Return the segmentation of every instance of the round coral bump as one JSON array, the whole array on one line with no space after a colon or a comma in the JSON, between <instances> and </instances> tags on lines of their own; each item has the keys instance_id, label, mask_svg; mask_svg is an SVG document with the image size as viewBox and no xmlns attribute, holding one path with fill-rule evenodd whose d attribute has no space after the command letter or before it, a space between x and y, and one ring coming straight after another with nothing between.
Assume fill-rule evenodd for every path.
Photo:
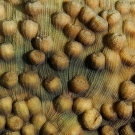
<instances>
[{"instance_id":1,"label":"round coral bump","mask_svg":"<svg viewBox=\"0 0 135 135\"><path fill-rule=\"evenodd\" d=\"M43 6L40 1L35 1L37 2L27 2L25 6L25 8L28 14L33 15L31 16L36 16L40 14L42 12Z\"/></svg>"},{"instance_id":2,"label":"round coral bump","mask_svg":"<svg viewBox=\"0 0 135 135\"><path fill-rule=\"evenodd\" d=\"M45 61L45 55L42 51L38 50L34 50L30 52L29 57L30 62L34 65L38 65L41 64Z\"/></svg>"},{"instance_id":3,"label":"round coral bump","mask_svg":"<svg viewBox=\"0 0 135 135\"><path fill-rule=\"evenodd\" d=\"M69 65L69 60L66 54L62 52L58 52L54 53L51 57L51 63L52 67L56 70L62 70L66 69Z\"/></svg>"},{"instance_id":4,"label":"round coral bump","mask_svg":"<svg viewBox=\"0 0 135 135\"><path fill-rule=\"evenodd\" d=\"M88 129L89 130L94 130L98 129L102 122L102 117L98 111L99 110L94 109L96 108L92 108L88 110L83 113L82 120L84 127Z\"/></svg>"},{"instance_id":5,"label":"round coral bump","mask_svg":"<svg viewBox=\"0 0 135 135\"><path fill-rule=\"evenodd\" d=\"M11 97L7 96L8 97L4 97L0 99L0 113L5 115L9 115L11 113L12 109L12 105L13 101Z\"/></svg>"},{"instance_id":6,"label":"round coral bump","mask_svg":"<svg viewBox=\"0 0 135 135\"><path fill-rule=\"evenodd\" d=\"M55 109L59 112L64 112L71 111L73 103L73 101L71 97L64 95L60 95L60 97L59 95L55 101L54 99L54 105Z\"/></svg>"},{"instance_id":7,"label":"round coral bump","mask_svg":"<svg viewBox=\"0 0 135 135\"><path fill-rule=\"evenodd\" d=\"M40 83L40 79L37 73L36 73L32 71L30 72L25 72L21 74L19 79L20 83L24 88L29 89L35 89L39 87Z\"/></svg>"},{"instance_id":8,"label":"round coral bump","mask_svg":"<svg viewBox=\"0 0 135 135\"><path fill-rule=\"evenodd\" d=\"M119 91L120 98L122 98L124 100L128 100L133 101L135 98L135 84L130 81L125 81L121 83Z\"/></svg>"},{"instance_id":9,"label":"round coral bump","mask_svg":"<svg viewBox=\"0 0 135 135\"><path fill-rule=\"evenodd\" d=\"M103 52L105 56L105 68L112 72L119 71L121 68L121 59L119 53L119 52L112 50L106 47L103 49ZM115 58L115 62L114 60Z\"/></svg>"},{"instance_id":10,"label":"round coral bump","mask_svg":"<svg viewBox=\"0 0 135 135\"><path fill-rule=\"evenodd\" d=\"M61 88L62 88L62 84L60 79L56 76L50 76L46 78L44 82L44 86L47 91L52 93L56 93L60 92Z\"/></svg>"},{"instance_id":11,"label":"round coral bump","mask_svg":"<svg viewBox=\"0 0 135 135\"><path fill-rule=\"evenodd\" d=\"M11 36L15 34L17 30L17 24L12 20L4 20L2 23L2 31L5 37L6 36Z\"/></svg>"},{"instance_id":12,"label":"round coral bump","mask_svg":"<svg viewBox=\"0 0 135 135\"><path fill-rule=\"evenodd\" d=\"M35 38L35 48L45 53L48 53L52 51L53 45L53 41L51 37L49 36L45 37L39 36Z\"/></svg>"},{"instance_id":13,"label":"round coral bump","mask_svg":"<svg viewBox=\"0 0 135 135\"><path fill-rule=\"evenodd\" d=\"M121 59L124 65L125 64L129 66L134 66L135 64L135 50L133 48L126 46L128 47L125 47L121 50L120 55Z\"/></svg>"},{"instance_id":14,"label":"round coral bump","mask_svg":"<svg viewBox=\"0 0 135 135\"><path fill-rule=\"evenodd\" d=\"M12 44L10 43L2 43L0 46L0 55L1 59L5 60L5 61L13 59L14 55L14 49Z\"/></svg>"},{"instance_id":15,"label":"round coral bump","mask_svg":"<svg viewBox=\"0 0 135 135\"><path fill-rule=\"evenodd\" d=\"M117 11L113 11L113 12L108 14L107 19L107 21L109 25L110 26L114 25L120 22L121 18L121 16L119 12Z\"/></svg>"},{"instance_id":16,"label":"round coral bump","mask_svg":"<svg viewBox=\"0 0 135 135\"><path fill-rule=\"evenodd\" d=\"M108 125L106 125L102 127L101 130L101 135L115 135L115 133L114 128Z\"/></svg>"},{"instance_id":17,"label":"round coral bump","mask_svg":"<svg viewBox=\"0 0 135 135\"><path fill-rule=\"evenodd\" d=\"M71 2L67 2L64 6L64 11L73 18L77 17L82 7L79 3L74 1L69 1Z\"/></svg>"},{"instance_id":18,"label":"round coral bump","mask_svg":"<svg viewBox=\"0 0 135 135\"><path fill-rule=\"evenodd\" d=\"M135 22L131 20L125 20L123 23L123 32L128 34L135 35Z\"/></svg>"},{"instance_id":19,"label":"round coral bump","mask_svg":"<svg viewBox=\"0 0 135 135\"><path fill-rule=\"evenodd\" d=\"M80 31L81 31L82 27L80 25L76 24L68 23L70 24L68 24L65 26L63 31L65 35L69 38L74 40L77 36Z\"/></svg>"},{"instance_id":20,"label":"round coral bump","mask_svg":"<svg viewBox=\"0 0 135 135\"><path fill-rule=\"evenodd\" d=\"M26 103L28 108L31 115L37 114L41 112L41 102L39 98L35 96L36 97L33 97L27 100Z\"/></svg>"},{"instance_id":21,"label":"round coral bump","mask_svg":"<svg viewBox=\"0 0 135 135\"><path fill-rule=\"evenodd\" d=\"M84 49L83 48L82 44L76 41L71 41L67 43L65 47L65 53L70 57L77 57L81 55Z\"/></svg>"},{"instance_id":22,"label":"round coral bump","mask_svg":"<svg viewBox=\"0 0 135 135\"><path fill-rule=\"evenodd\" d=\"M95 1L91 0L85 0L85 4L91 8L93 9L97 9L99 6L99 0L93 0Z\"/></svg>"},{"instance_id":23,"label":"round coral bump","mask_svg":"<svg viewBox=\"0 0 135 135\"><path fill-rule=\"evenodd\" d=\"M122 34L116 33L110 33L112 34L108 34L107 37L107 46L111 49L115 51L121 51L125 45L126 43L126 36Z\"/></svg>"},{"instance_id":24,"label":"round coral bump","mask_svg":"<svg viewBox=\"0 0 135 135\"><path fill-rule=\"evenodd\" d=\"M117 10L123 15L128 14L130 12L131 6L129 2L127 1L120 0L116 2L115 5L116 10Z\"/></svg>"},{"instance_id":25,"label":"round coral bump","mask_svg":"<svg viewBox=\"0 0 135 135\"><path fill-rule=\"evenodd\" d=\"M122 135L134 135L134 132L132 127L130 127L132 126L128 124L123 126L122 126L120 130L119 129L119 134Z\"/></svg>"},{"instance_id":26,"label":"round coral bump","mask_svg":"<svg viewBox=\"0 0 135 135\"><path fill-rule=\"evenodd\" d=\"M96 16L96 14L91 8L87 7L83 7L80 12L79 15L79 20L85 24L89 22L92 18L92 17Z\"/></svg>"},{"instance_id":27,"label":"round coral bump","mask_svg":"<svg viewBox=\"0 0 135 135\"><path fill-rule=\"evenodd\" d=\"M29 38L27 39L31 39L35 37L36 37L36 36L38 32L38 24L35 22L31 20L26 20L22 22L21 25L21 31L24 37Z\"/></svg>"},{"instance_id":28,"label":"round coral bump","mask_svg":"<svg viewBox=\"0 0 135 135\"><path fill-rule=\"evenodd\" d=\"M66 132L64 133L67 135L74 135L72 134L77 135L82 135L83 133L83 131L80 124L76 122L77 123L72 124L75 126L70 126ZM61 135L65 134L62 132L63 133L59 135Z\"/></svg>"},{"instance_id":29,"label":"round coral bump","mask_svg":"<svg viewBox=\"0 0 135 135\"><path fill-rule=\"evenodd\" d=\"M19 117L15 115L11 116L13 115L7 117L7 127L12 131L19 131L23 125L23 120Z\"/></svg>"},{"instance_id":30,"label":"round coral bump","mask_svg":"<svg viewBox=\"0 0 135 135\"><path fill-rule=\"evenodd\" d=\"M107 17L109 13L108 14L108 10L104 10L102 11L101 11L100 15L103 19L107 20Z\"/></svg>"},{"instance_id":31,"label":"round coral bump","mask_svg":"<svg viewBox=\"0 0 135 135\"><path fill-rule=\"evenodd\" d=\"M28 123L24 125L21 129L21 131L22 135L35 135L36 134L35 131L33 124Z\"/></svg>"},{"instance_id":32,"label":"round coral bump","mask_svg":"<svg viewBox=\"0 0 135 135\"><path fill-rule=\"evenodd\" d=\"M3 86L7 88L8 89L14 88L17 84L18 82L18 76L16 72L10 71L11 72L7 72L3 75L2 80L2 82Z\"/></svg>"},{"instance_id":33,"label":"round coral bump","mask_svg":"<svg viewBox=\"0 0 135 135\"><path fill-rule=\"evenodd\" d=\"M52 24L57 28L59 29L63 29L67 24L71 23L71 17L67 14L63 12L55 12L57 13L53 14L51 20L52 20Z\"/></svg>"},{"instance_id":34,"label":"round coral bump","mask_svg":"<svg viewBox=\"0 0 135 135\"><path fill-rule=\"evenodd\" d=\"M51 122L48 122L44 123L44 124L42 128L42 134L51 135L55 135L53 134L57 133L58 130L57 129Z\"/></svg>"},{"instance_id":35,"label":"round coral bump","mask_svg":"<svg viewBox=\"0 0 135 135\"><path fill-rule=\"evenodd\" d=\"M89 28L94 31L97 32L102 32L107 30L108 28L108 22L104 19L101 17L97 15L98 16L94 16L90 21L88 24Z\"/></svg>"},{"instance_id":36,"label":"round coral bump","mask_svg":"<svg viewBox=\"0 0 135 135\"><path fill-rule=\"evenodd\" d=\"M36 134L37 133L40 131L43 125L47 120L44 114L40 113L36 114L31 117L31 122L34 126Z\"/></svg>"},{"instance_id":37,"label":"round coral bump","mask_svg":"<svg viewBox=\"0 0 135 135\"><path fill-rule=\"evenodd\" d=\"M92 68L96 70L103 69L105 66L105 55L103 53L99 52L95 53L93 53L89 56L90 58L90 64Z\"/></svg>"},{"instance_id":38,"label":"round coral bump","mask_svg":"<svg viewBox=\"0 0 135 135\"><path fill-rule=\"evenodd\" d=\"M88 110L92 108L93 107L92 100L88 98L79 97L75 99L74 98L73 106L73 110L76 114L80 114L83 113Z\"/></svg>"},{"instance_id":39,"label":"round coral bump","mask_svg":"<svg viewBox=\"0 0 135 135\"><path fill-rule=\"evenodd\" d=\"M77 40L83 44L83 45L88 46L92 45L95 41L95 34L90 30L86 29L82 29L79 33L77 37Z\"/></svg>"},{"instance_id":40,"label":"round coral bump","mask_svg":"<svg viewBox=\"0 0 135 135\"><path fill-rule=\"evenodd\" d=\"M133 112L132 106L132 102L128 101L119 101L119 102L116 107L116 111L119 118L122 119L127 119L131 117L132 115L132 110Z\"/></svg>"},{"instance_id":41,"label":"round coral bump","mask_svg":"<svg viewBox=\"0 0 135 135\"><path fill-rule=\"evenodd\" d=\"M114 103L105 103L101 106L101 110L100 110L103 117L107 120L111 120L112 121L116 120L117 116L117 115L114 109L113 104Z\"/></svg>"},{"instance_id":42,"label":"round coral bump","mask_svg":"<svg viewBox=\"0 0 135 135\"><path fill-rule=\"evenodd\" d=\"M75 93L79 93L86 92L90 87L90 85L86 78L82 75L76 75L75 78L74 76L70 82L70 84L71 90Z\"/></svg>"},{"instance_id":43,"label":"round coral bump","mask_svg":"<svg viewBox=\"0 0 135 135\"><path fill-rule=\"evenodd\" d=\"M20 117L23 121L28 122L29 120L30 115L29 112L28 108L25 102L26 101L16 101L13 105L13 109L14 113Z\"/></svg>"}]
</instances>

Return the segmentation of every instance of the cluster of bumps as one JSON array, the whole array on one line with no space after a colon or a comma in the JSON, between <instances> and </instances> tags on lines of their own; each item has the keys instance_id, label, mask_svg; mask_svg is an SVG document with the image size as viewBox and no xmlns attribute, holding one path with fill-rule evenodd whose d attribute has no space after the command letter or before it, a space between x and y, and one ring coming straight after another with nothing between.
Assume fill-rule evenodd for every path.
<instances>
[{"instance_id":1,"label":"cluster of bumps","mask_svg":"<svg viewBox=\"0 0 135 135\"><path fill-rule=\"evenodd\" d=\"M86 47L91 46L95 43L96 39L96 33L103 33L103 42L105 46L102 50L102 52L94 52L88 56L88 61L91 68L96 70L103 69L106 64L107 69L115 72L120 70L122 60L123 65L130 66L135 66L135 60L134 58L135 54L135 50L131 47L127 45L126 33L135 36L135 25L134 21L128 20L123 20L122 16L130 13L134 14L135 8L134 3L130 4L129 2L121 1L116 1L115 6L116 10L112 11L105 10L100 13L100 15L96 14L93 9L98 8L99 4L98 0L91 2L87 0L85 1L88 6L83 7L82 5L76 2L71 1L64 3L63 8L65 12L56 12L52 17L52 22L56 28L63 30L63 32L67 37L70 41L66 44L65 49L65 53L70 57L75 57L80 55L83 51L82 46ZM101 124L102 120L102 115L105 120L116 121L117 118L128 121L135 112L134 108L134 104L135 94L135 85L130 81L125 81L121 83L119 90L119 96L122 100L115 103L106 103L102 105L100 110L101 114L95 109L90 105L90 101L86 103L88 108L85 108L85 101L81 101L81 99L76 99L73 105L73 110L76 109L82 109L82 126L89 130L94 130L98 128ZM101 135L116 135L114 130L110 125L106 125L101 128ZM134 134L133 128L127 124L120 128L119 132L121 135ZM109 28L112 27L122 22L122 33L109 33ZM74 78L71 83L72 87L74 91L81 89L81 85L78 84L73 88L73 82ZM79 104L82 106L79 108ZM79 82L79 78L77 81ZM114 61L115 58L115 63Z\"/></svg>"},{"instance_id":2,"label":"cluster of bumps","mask_svg":"<svg viewBox=\"0 0 135 135\"><path fill-rule=\"evenodd\" d=\"M134 56L135 52L133 48L127 45L127 41L126 36L125 34L129 34L133 35L135 34L134 29L135 25L134 21L130 20L123 19L122 17L130 13L133 14L135 13L134 3L129 4L131 3L124 1L116 1L115 6L116 10L103 10L99 15L93 10L99 7L99 1L97 0L93 2L94 1L91 1L85 0L85 3L89 6L84 6L76 2L72 1L67 2L63 4L63 8L65 12L56 12L56 13L52 15L52 22L56 28L63 30L64 34L67 36L70 41L66 44L65 48L65 52L69 57L73 57L80 56L84 48L87 49L88 46L96 45L95 44L98 33L101 33L104 46L104 47L100 48L101 51L92 53L88 57L88 61L86 62L90 64L90 68L95 69L95 70L102 69L106 66L106 68L110 70L117 71L120 69L121 65L121 60L124 65L133 66L135 65L133 54ZM109 32L113 27L121 24L122 22L122 32ZM113 62L114 58L116 59L115 63ZM101 44L102 46L102 41Z\"/></svg>"},{"instance_id":3,"label":"cluster of bumps","mask_svg":"<svg viewBox=\"0 0 135 135\"><path fill-rule=\"evenodd\" d=\"M55 127L50 123L52 122L47 121L47 119L43 113L40 112L42 112L42 108L40 99L37 97L32 97L26 100L17 101L13 101L13 99L9 96L8 96L0 99L0 130L2 135L35 135L40 133L41 134L49 134L52 132L56 132L57 131ZM52 131L48 133L48 130L50 131ZM52 128L51 129L51 130L48 129Z\"/></svg>"},{"instance_id":4,"label":"cluster of bumps","mask_svg":"<svg viewBox=\"0 0 135 135\"><path fill-rule=\"evenodd\" d=\"M85 1L88 6L83 6L77 2L71 1L64 3L63 7L65 12L58 12L52 15L52 24L58 28L63 30L64 34L71 40L65 45L65 53L59 52L54 53L51 57L51 66L56 70L63 70L67 68L69 64L69 57L78 57L83 51L86 48L93 45L96 41L96 33L102 33L105 38L103 51L90 54L88 61L92 67L92 68L97 70L102 69L106 66L112 71L119 71L122 63L128 66L135 66L135 50L131 47L127 45L127 40L125 34L135 35L135 22L127 20L122 20L122 15L128 14L130 11L133 15L135 12L135 4L131 4L127 2L123 2L119 1L115 3L116 10L112 12L105 10L98 15L92 8L97 8L99 5L99 1L92 2L87 0ZM117 103L106 103L101 106L101 113L93 107L91 99L80 97L73 99L69 96L61 95L54 100L54 107L56 111L62 113L68 111L72 111L77 114L79 119L82 114L80 125L88 130L96 130L102 125L102 117L110 121L114 121L118 118L128 121L135 112L135 103L133 102L135 98L135 85L130 81L125 81L120 85L119 94L121 100ZM41 101L36 97L31 98L26 101L19 101L13 102L11 97L5 97L0 99L0 129L3 133L1 134L17 134L32 135L40 133L43 134L58 134L55 126L49 122L48 123L45 115L41 113ZM45 53L52 52L53 42L52 37L41 37L43 36L36 37L38 30L38 24L31 20L24 20L21 25L21 32L23 36L31 40L31 39L35 38L35 42L34 46L36 49L30 52L28 57L31 64L36 65L42 64L45 60ZM37 89L41 84L41 80L38 74L34 72L25 72L20 75L19 80L20 84L26 89ZM69 82L69 88L73 93L78 94L88 91L90 87L89 81L83 75L77 75ZM61 93L62 84L60 79L56 76L46 78L43 84L46 90L51 93ZM18 82L18 75L13 72L6 72L2 77L2 81L1 83L5 88L10 89L14 88ZM13 20L4 20L1 25L2 29L2 34L5 36L12 36L17 31L17 24ZM14 56L14 52L13 45L9 43L3 43L0 47L0 57L5 60L11 60ZM34 16L38 15L42 10L42 4L39 2L26 2L25 8L28 14ZM108 29L122 21L123 33L108 33ZM113 127L106 125L101 128L102 135L116 135ZM134 134L131 126L127 124L120 129L120 135ZM5 10L3 5L0 5L2 14L0 13L1 17L5 18ZM82 129L79 125L77 130L73 131L76 134L83 134ZM13 4L22 1L17 0L15 1L7 0ZM6 127L7 131L3 131ZM116 61L114 63L114 57Z\"/></svg>"}]
</instances>

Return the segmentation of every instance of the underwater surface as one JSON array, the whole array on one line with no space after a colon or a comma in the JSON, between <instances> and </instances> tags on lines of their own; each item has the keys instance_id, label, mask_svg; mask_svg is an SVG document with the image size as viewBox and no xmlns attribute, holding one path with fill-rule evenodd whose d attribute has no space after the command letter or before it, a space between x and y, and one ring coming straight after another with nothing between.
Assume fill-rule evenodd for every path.
<instances>
[{"instance_id":1,"label":"underwater surface","mask_svg":"<svg viewBox=\"0 0 135 135\"><path fill-rule=\"evenodd\" d=\"M88 135L135 135L135 46L135 0L48 0L1 0L0 3L0 134L3 135Z\"/></svg>"}]
</instances>

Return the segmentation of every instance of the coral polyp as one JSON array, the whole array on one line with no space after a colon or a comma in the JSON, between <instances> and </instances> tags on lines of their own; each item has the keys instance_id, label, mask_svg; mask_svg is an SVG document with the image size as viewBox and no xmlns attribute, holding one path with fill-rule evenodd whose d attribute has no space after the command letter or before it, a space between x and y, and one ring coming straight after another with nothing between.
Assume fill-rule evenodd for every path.
<instances>
[{"instance_id":1,"label":"coral polyp","mask_svg":"<svg viewBox=\"0 0 135 135\"><path fill-rule=\"evenodd\" d=\"M0 3L0 134L3 135L87 135L129 135L135 134L135 58L135 0L1 0Z\"/></svg>"}]
</instances>

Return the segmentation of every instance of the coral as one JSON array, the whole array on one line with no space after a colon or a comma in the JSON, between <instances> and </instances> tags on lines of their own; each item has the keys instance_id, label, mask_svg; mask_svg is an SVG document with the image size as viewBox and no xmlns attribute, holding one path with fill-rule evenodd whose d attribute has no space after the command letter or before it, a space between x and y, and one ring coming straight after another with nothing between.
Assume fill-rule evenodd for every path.
<instances>
[{"instance_id":1,"label":"coral","mask_svg":"<svg viewBox=\"0 0 135 135\"><path fill-rule=\"evenodd\" d=\"M48 0L1 0L0 3L0 134L5 135L47 135L51 134L56 135L92 135L135 134L134 126L135 120L135 55L135 0Z\"/></svg>"}]
</instances>

